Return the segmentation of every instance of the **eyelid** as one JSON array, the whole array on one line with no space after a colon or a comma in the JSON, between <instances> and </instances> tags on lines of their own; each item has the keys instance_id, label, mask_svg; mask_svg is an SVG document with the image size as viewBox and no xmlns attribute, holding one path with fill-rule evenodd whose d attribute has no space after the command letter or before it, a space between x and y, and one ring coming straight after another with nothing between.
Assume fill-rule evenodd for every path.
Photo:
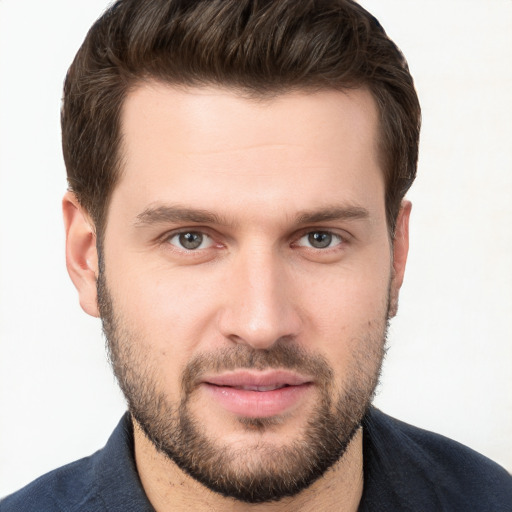
<instances>
[{"instance_id":1,"label":"eyelid","mask_svg":"<svg viewBox=\"0 0 512 512\"><path fill-rule=\"evenodd\" d=\"M193 226L191 227L183 227L174 229L167 232L160 237L158 237L158 241L160 244L172 246L172 249L186 253L197 253L201 251L205 251L215 245L215 237L211 234L209 229L199 226ZM199 249L188 249L184 247L181 247L175 244L171 243L171 239L185 233L197 233L210 240L209 246Z\"/></svg>"},{"instance_id":2,"label":"eyelid","mask_svg":"<svg viewBox=\"0 0 512 512\"><path fill-rule=\"evenodd\" d=\"M179 227L168 231L154 240L158 243L165 245L171 245L175 250L187 253L196 253L207 250L213 246L225 246L225 243L218 241L219 235L212 232L211 228L203 226ZM330 250L334 250L349 243L354 236L344 230L328 227L308 227L301 229L291 236L291 241L290 246L299 247L316 251L328 252ZM210 243L208 247L201 249L185 249L169 242L175 236L189 232L199 233L210 239ZM300 239L314 232L328 233L337 238L340 242L331 247L323 248L317 248L299 244Z\"/></svg>"},{"instance_id":3,"label":"eyelid","mask_svg":"<svg viewBox=\"0 0 512 512\"><path fill-rule=\"evenodd\" d=\"M348 233L344 231L340 232L340 230L331 228L324 228L320 227L318 228L309 228L301 229L294 237L294 241L291 245L295 246L313 250L326 252L330 250L335 250L341 246L345 245L350 241L351 237ZM299 240L313 233L327 233L331 235L340 241L333 246L331 246L324 248L317 248L307 245L299 244Z\"/></svg>"}]
</instances>

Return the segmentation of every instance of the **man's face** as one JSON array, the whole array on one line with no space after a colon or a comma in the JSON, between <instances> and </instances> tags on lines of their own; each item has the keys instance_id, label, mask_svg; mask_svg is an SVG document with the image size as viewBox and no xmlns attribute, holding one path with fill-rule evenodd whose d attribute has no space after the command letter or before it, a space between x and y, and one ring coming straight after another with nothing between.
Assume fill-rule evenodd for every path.
<instances>
[{"instance_id":1,"label":"man's face","mask_svg":"<svg viewBox=\"0 0 512 512\"><path fill-rule=\"evenodd\" d=\"M316 479L341 457L371 400L381 364L390 300L396 298L401 278L394 278L392 248L386 224L383 175L377 152L377 110L370 94L364 91L283 94L265 102L243 98L227 90L208 88L182 90L159 84L145 85L128 95L122 117L123 174L112 195L103 245L103 267L99 281L99 302L115 370L134 417L155 445L194 477L216 491L247 501L265 501L296 493Z\"/></svg>"}]
</instances>

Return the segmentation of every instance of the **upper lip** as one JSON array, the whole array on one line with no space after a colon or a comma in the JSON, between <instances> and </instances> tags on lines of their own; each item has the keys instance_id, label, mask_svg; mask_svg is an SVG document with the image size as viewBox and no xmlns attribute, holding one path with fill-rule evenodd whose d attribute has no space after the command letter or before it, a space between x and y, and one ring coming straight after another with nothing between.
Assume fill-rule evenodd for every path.
<instances>
[{"instance_id":1,"label":"upper lip","mask_svg":"<svg viewBox=\"0 0 512 512\"><path fill-rule=\"evenodd\" d=\"M202 382L219 386L240 387L271 387L296 386L312 382L310 377L287 370L265 370L261 371L249 370L238 370L236 371L223 373L223 374L207 376L202 378Z\"/></svg>"}]
</instances>

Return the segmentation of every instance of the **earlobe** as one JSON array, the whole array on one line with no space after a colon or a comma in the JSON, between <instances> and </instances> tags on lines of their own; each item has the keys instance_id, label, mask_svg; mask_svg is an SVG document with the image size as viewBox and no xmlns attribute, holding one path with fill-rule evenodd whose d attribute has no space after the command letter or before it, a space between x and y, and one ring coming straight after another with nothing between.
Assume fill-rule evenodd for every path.
<instances>
[{"instance_id":1,"label":"earlobe","mask_svg":"<svg viewBox=\"0 0 512 512\"><path fill-rule=\"evenodd\" d=\"M97 302L96 282L98 274L98 258L96 246L96 233L91 219L80 205L74 193L68 191L64 196L62 205L66 236L66 264L68 272L78 292L81 307L88 314L95 317L99 317Z\"/></svg>"},{"instance_id":2,"label":"earlobe","mask_svg":"<svg viewBox=\"0 0 512 512\"><path fill-rule=\"evenodd\" d=\"M399 292L403 282L409 247L409 222L412 205L410 201L403 200L397 219L393 243L393 275L391 283L390 296L390 300L388 318L394 317L397 313Z\"/></svg>"}]
</instances>

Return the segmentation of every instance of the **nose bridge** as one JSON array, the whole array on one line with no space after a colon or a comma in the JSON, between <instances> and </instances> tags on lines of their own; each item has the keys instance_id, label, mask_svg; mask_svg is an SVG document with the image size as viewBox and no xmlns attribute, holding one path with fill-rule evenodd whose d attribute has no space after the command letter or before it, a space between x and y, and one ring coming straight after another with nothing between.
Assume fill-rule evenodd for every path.
<instances>
[{"instance_id":1,"label":"nose bridge","mask_svg":"<svg viewBox=\"0 0 512 512\"><path fill-rule=\"evenodd\" d=\"M267 349L278 340L284 337L295 336L298 332L300 325L298 314L293 304L293 298L291 294L291 278L286 271L286 265L281 255L270 247L253 245L244 249L237 254L233 263L226 292L225 308L222 314L221 328L225 336L238 342L244 343L258 349Z\"/></svg>"}]
</instances>

